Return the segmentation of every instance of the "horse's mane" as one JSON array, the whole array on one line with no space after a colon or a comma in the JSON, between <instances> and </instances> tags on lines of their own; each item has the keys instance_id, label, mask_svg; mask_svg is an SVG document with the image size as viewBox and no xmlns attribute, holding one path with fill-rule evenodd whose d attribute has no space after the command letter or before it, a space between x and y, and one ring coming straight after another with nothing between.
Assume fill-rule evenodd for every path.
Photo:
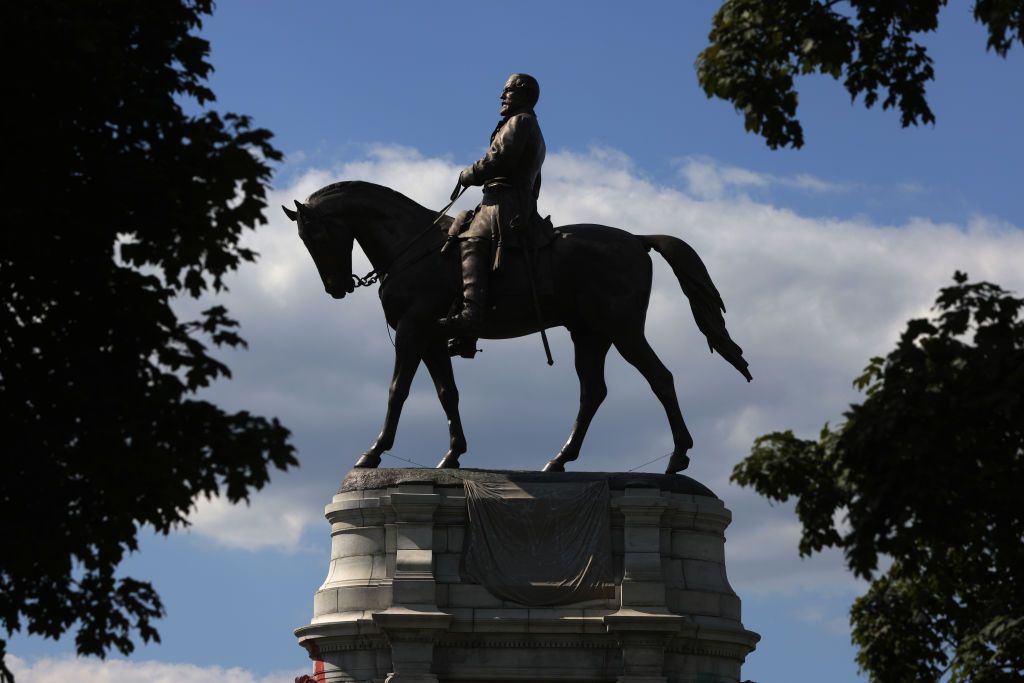
<instances>
[{"instance_id":1,"label":"horse's mane","mask_svg":"<svg viewBox=\"0 0 1024 683\"><path fill-rule=\"evenodd\" d=\"M403 194L386 186L359 180L349 180L332 183L313 192L307 199L307 203L320 203L343 194L355 194L367 198L372 198L386 204L391 203L406 204L408 208L417 208L426 212L427 209Z\"/></svg>"}]
</instances>

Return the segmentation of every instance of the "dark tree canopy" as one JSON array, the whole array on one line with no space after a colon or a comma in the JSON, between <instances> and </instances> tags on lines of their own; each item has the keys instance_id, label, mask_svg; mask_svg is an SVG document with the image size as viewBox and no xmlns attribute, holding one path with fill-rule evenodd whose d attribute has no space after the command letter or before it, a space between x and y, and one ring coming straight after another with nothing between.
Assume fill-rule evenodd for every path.
<instances>
[{"instance_id":1,"label":"dark tree canopy","mask_svg":"<svg viewBox=\"0 0 1024 683\"><path fill-rule=\"evenodd\" d=\"M897 346L886 358L874 358L854 384L867 394L863 403L851 406L839 428L824 427L818 440L801 440L787 430L757 438L751 454L734 469L733 480L777 501L796 498L796 511L803 526L800 551L804 556L828 547L842 548L850 571L871 581L869 590L852 605L851 621L860 667L879 683L937 681L948 671L951 680L984 683L1019 681L1024 677L1024 407L1024 301L990 283L968 283L966 276L957 272L954 285L941 290L932 319L910 320ZM882 556L892 561L887 570L879 570ZM845 516L848 526L837 524L836 517Z\"/></svg>"},{"instance_id":2,"label":"dark tree canopy","mask_svg":"<svg viewBox=\"0 0 1024 683\"><path fill-rule=\"evenodd\" d=\"M210 111L208 43L194 35L212 0L35 0L7 5L4 34L9 54L18 56L5 75L8 128L4 149L10 190L4 202L0 260L0 421L4 426L4 452L0 464L0 622L8 634L22 629L53 638L74 629L79 653L103 655L112 648L129 654L133 635L146 641L158 638L152 622L163 612L159 597L149 584L115 574L143 525L165 534L182 524L196 497L224 494L235 503L268 482L269 470L297 465L286 429L273 419L223 410L195 394L229 370L208 353L208 345L244 346L226 309L213 305L196 320L180 320L170 305L175 297L221 291L224 276L256 255L238 244L243 232L262 223L271 162L280 158L268 131L253 127L247 117Z\"/></svg>"},{"instance_id":3,"label":"dark tree canopy","mask_svg":"<svg viewBox=\"0 0 1024 683\"><path fill-rule=\"evenodd\" d=\"M746 130L760 134L771 148L803 146L803 130L797 118L798 95L793 83L796 76L818 72L841 80L853 99L863 94L865 106L870 107L881 98L883 108L898 107L903 127L936 121L926 99L926 85L935 77L930 56L916 36L938 29L938 15L947 0L772 0L726 0L714 17L708 45L697 58L698 81L708 95L728 100L743 114ZM1024 0L975 0L973 17L988 29L987 47L1004 57L1014 42L1024 42Z\"/></svg>"}]
</instances>

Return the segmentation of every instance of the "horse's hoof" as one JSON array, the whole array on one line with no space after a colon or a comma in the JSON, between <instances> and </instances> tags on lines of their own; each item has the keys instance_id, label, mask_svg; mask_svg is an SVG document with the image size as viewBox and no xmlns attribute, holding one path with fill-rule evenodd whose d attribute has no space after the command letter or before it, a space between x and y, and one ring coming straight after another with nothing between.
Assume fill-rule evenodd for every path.
<instances>
[{"instance_id":1,"label":"horse's hoof","mask_svg":"<svg viewBox=\"0 0 1024 683\"><path fill-rule=\"evenodd\" d=\"M680 453L674 452L671 457L665 472L667 474L676 474L684 470L689 466L690 458L684 453Z\"/></svg>"},{"instance_id":2,"label":"horse's hoof","mask_svg":"<svg viewBox=\"0 0 1024 683\"><path fill-rule=\"evenodd\" d=\"M456 469L460 468L458 457L450 455L445 455L440 462L436 465L436 469Z\"/></svg>"},{"instance_id":3,"label":"horse's hoof","mask_svg":"<svg viewBox=\"0 0 1024 683\"><path fill-rule=\"evenodd\" d=\"M542 472L565 472L564 464L556 460L552 460L547 462L543 468Z\"/></svg>"},{"instance_id":4,"label":"horse's hoof","mask_svg":"<svg viewBox=\"0 0 1024 683\"><path fill-rule=\"evenodd\" d=\"M378 467L381 462L381 457L368 452L363 454L362 454L355 464L353 468L362 468L373 469Z\"/></svg>"}]
</instances>

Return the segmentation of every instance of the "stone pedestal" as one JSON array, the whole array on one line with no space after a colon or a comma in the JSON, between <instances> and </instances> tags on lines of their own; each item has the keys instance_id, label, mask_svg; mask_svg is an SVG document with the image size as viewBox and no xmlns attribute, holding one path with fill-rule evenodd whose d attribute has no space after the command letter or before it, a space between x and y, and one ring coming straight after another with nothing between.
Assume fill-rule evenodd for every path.
<instances>
[{"instance_id":1,"label":"stone pedestal","mask_svg":"<svg viewBox=\"0 0 1024 683\"><path fill-rule=\"evenodd\" d=\"M724 532L732 517L720 499L698 482L680 475L596 473L551 473L465 470L384 469L351 471L325 511L333 535L329 575L314 596L313 621L294 632L323 672L317 682L457 683L570 681L612 683L739 683L741 665L760 637L741 626L739 598L729 586L725 571ZM616 596L555 607L531 607L498 599L482 586L462 580L459 568L467 521L463 481L466 477L479 481L570 483L607 479L611 493L609 513Z\"/></svg>"}]
</instances>

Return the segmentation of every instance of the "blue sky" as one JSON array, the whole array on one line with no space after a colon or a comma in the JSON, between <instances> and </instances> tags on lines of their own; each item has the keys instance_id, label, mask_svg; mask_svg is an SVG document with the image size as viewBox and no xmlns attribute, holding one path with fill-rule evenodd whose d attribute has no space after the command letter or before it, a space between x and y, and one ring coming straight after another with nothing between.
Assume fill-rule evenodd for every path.
<instances>
[{"instance_id":1,"label":"blue sky","mask_svg":"<svg viewBox=\"0 0 1024 683\"><path fill-rule=\"evenodd\" d=\"M509 73L522 70L538 77L543 92L537 110L549 149L540 208L558 223L594 221L643 232L676 233L700 251L727 303L729 328L751 361L752 385L706 351L670 272L657 265L647 335L672 372L697 445L690 473L716 491L735 514L727 545L730 579L743 600L745 625L764 638L743 669L745 677L764 683L858 682L845 612L863 586L848 575L835 555L799 560L795 515L727 482L729 472L759 434L788 427L810 436L857 398L849 383L869 357L889 351L907 318L923 313L956 268L1023 292L1024 210L1020 188L1024 141L1024 58L1017 47L1006 61L984 51L984 33L961 2L943 10L940 32L927 38L939 78L928 88L937 126L902 130L896 112L853 105L840 85L819 76L799 81L806 147L774 152L745 130L729 104L707 99L697 84L692 64L704 43L717 2L446 2L221 2L202 32L211 41L217 109L245 113L272 132L286 157L275 178L269 224L250 239L263 258L237 275L224 302L241 321L250 351L223 355L236 377L209 392L225 406L277 415L292 429L303 467L278 478L245 509L202 500L190 529L165 538L147 537L124 571L155 583L167 606L160 645L142 646L129 661L75 660L70 638L56 643L17 635L9 646L22 683L53 680L263 683L286 680L309 667L290 630L309 621L313 592L326 575L329 541L321 510L352 462L370 444L382 418L392 355L376 296L366 291L337 303L324 294L313 266L277 206L339 179L358 178L387 184L428 206L443 206L459 169L481 155L497 115L500 87ZM567 333L551 333L556 366L545 367L538 339L489 343L477 359L456 364L470 446L464 465L537 469L555 452L569 430L577 393ZM664 453L670 435L644 382L617 357L609 358L610 395L595 421L577 469L623 469ZM443 418L426 376L417 376L393 453L422 463L436 462L446 442Z\"/></svg>"}]
</instances>

